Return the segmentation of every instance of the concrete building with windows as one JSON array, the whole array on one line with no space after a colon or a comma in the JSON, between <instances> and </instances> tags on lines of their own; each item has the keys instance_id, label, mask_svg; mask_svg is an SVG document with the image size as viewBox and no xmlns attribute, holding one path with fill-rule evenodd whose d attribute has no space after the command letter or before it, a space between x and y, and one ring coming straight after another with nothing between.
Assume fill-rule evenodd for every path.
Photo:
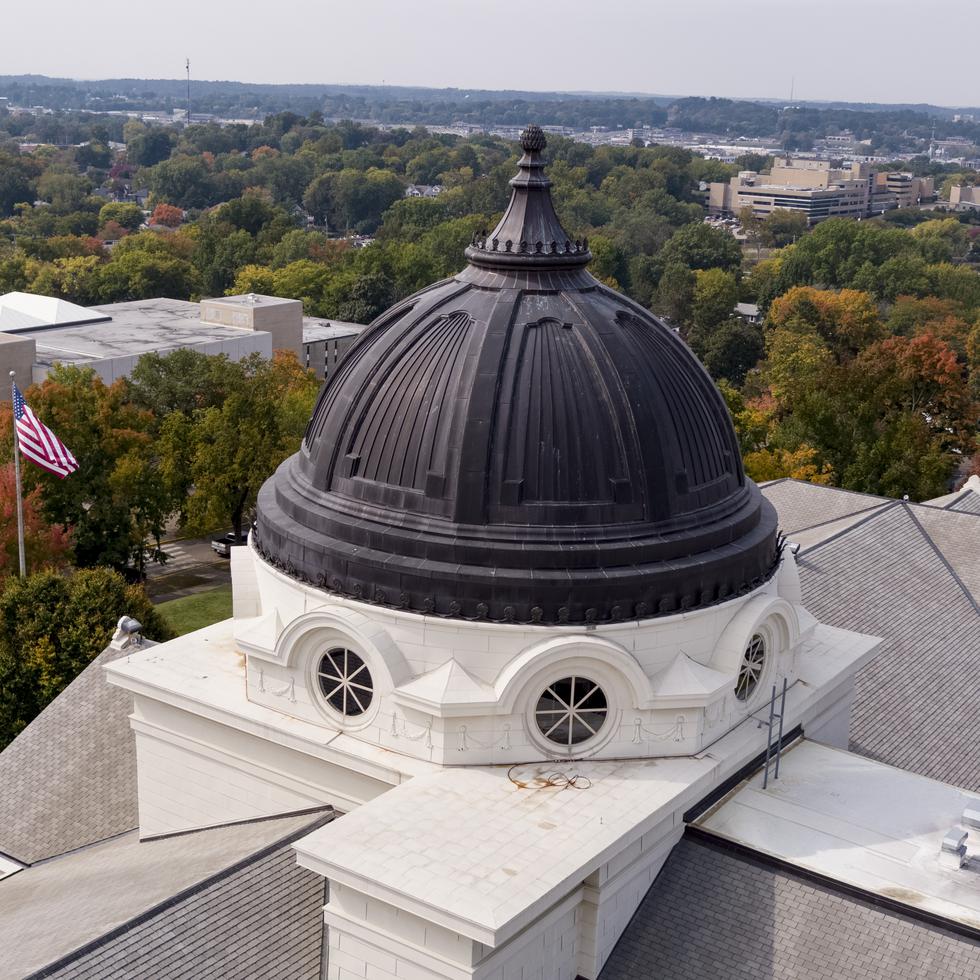
<instances>
[{"instance_id":1,"label":"concrete building with windows","mask_svg":"<svg viewBox=\"0 0 980 980\"><path fill-rule=\"evenodd\" d=\"M328 375L364 329L363 325L304 316L301 301L253 294L205 299L199 303L159 298L86 307L53 298L23 293L9 293L0 298L0 372L14 370L24 385L43 380L56 363L91 367L107 384L129 374L142 354L188 348L209 354L223 354L236 361L254 352L268 358L277 349L290 350L321 379Z\"/></svg>"},{"instance_id":2,"label":"concrete building with windows","mask_svg":"<svg viewBox=\"0 0 980 980\"><path fill-rule=\"evenodd\" d=\"M980 588L975 559L980 484L924 506L780 480L761 489L744 476L731 420L715 387L683 343L652 315L590 276L588 243L566 235L552 206L540 128L527 128L510 206L495 229L472 242L462 272L409 297L377 320L321 391L302 446L263 487L248 545L232 550L233 618L161 645L148 645L122 623L111 645L0 757L0 975L42 977L201 977L560 980L973 976L980 964L980 902L963 830L979 825L980 753L965 730L980 693Z\"/></svg>"},{"instance_id":3,"label":"concrete building with windows","mask_svg":"<svg viewBox=\"0 0 980 980\"><path fill-rule=\"evenodd\" d=\"M765 217L779 208L804 213L811 225L830 217L862 218L897 207L908 207L933 197L932 178L915 178L912 174L872 172L868 163L855 162L847 169L835 169L829 161L804 158L776 157L769 173L741 172L728 182L714 182L709 185L708 208L710 214L735 214L749 206L757 217Z\"/></svg>"},{"instance_id":4,"label":"concrete building with windows","mask_svg":"<svg viewBox=\"0 0 980 980\"><path fill-rule=\"evenodd\" d=\"M949 198L950 204L955 210L967 210L980 208L980 187L969 185L953 185L950 189L950 194Z\"/></svg>"}]
</instances>

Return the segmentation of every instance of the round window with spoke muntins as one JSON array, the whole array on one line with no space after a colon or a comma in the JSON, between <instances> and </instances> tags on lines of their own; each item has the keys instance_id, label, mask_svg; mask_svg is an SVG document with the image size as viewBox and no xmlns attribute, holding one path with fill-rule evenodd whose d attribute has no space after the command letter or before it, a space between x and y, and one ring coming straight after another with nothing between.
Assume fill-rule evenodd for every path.
<instances>
[{"instance_id":1,"label":"round window with spoke muntins","mask_svg":"<svg viewBox=\"0 0 980 980\"><path fill-rule=\"evenodd\" d=\"M608 714L608 705L606 695L596 683L585 677L571 675L549 685L539 698L534 711L535 721L542 735L551 742L568 747L584 742L597 735L604 725Z\"/></svg>"},{"instance_id":2,"label":"round window with spoke muntins","mask_svg":"<svg viewBox=\"0 0 980 980\"><path fill-rule=\"evenodd\" d=\"M364 713L371 704L374 692L371 674L362 658L352 651L345 648L336 648L328 651L321 659L317 669L317 677L321 691L328 704L336 711L348 717L355 717Z\"/></svg>"},{"instance_id":3,"label":"round window with spoke muntins","mask_svg":"<svg viewBox=\"0 0 980 980\"><path fill-rule=\"evenodd\" d=\"M764 638L759 634L754 634L746 648L739 669L735 690L737 699L743 701L749 699L756 689L762 677L766 661L766 646Z\"/></svg>"}]
</instances>

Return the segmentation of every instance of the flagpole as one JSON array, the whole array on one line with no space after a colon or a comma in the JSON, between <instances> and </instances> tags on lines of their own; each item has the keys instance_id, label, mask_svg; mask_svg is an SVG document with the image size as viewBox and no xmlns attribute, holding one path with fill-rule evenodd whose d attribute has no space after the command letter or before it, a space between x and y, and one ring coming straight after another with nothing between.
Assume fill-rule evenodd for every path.
<instances>
[{"instance_id":1,"label":"flagpole","mask_svg":"<svg viewBox=\"0 0 980 980\"><path fill-rule=\"evenodd\" d=\"M16 416L13 420L13 437L16 498L18 536L19 572L21 578L26 577L26 564L24 530L21 475L19 437L16 422ZM11 382L11 398L12 412L15 412L14 405L15 401L14 392L14 385L15 371L9 371Z\"/></svg>"}]
</instances>

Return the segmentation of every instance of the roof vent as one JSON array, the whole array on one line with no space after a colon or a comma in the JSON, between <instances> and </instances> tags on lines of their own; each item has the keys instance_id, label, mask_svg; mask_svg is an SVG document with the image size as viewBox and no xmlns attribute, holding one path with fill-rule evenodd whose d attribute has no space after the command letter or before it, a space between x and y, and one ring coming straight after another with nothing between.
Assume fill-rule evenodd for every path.
<instances>
[{"instance_id":1,"label":"roof vent","mask_svg":"<svg viewBox=\"0 0 980 980\"><path fill-rule=\"evenodd\" d=\"M965 826L976 830L980 830L980 800L970 800L963 812L961 818L961 823Z\"/></svg>"},{"instance_id":2,"label":"roof vent","mask_svg":"<svg viewBox=\"0 0 980 980\"><path fill-rule=\"evenodd\" d=\"M968 833L958 826L952 828L947 832L942 841L939 858L940 867L958 870L967 864L967 854L966 841L968 837Z\"/></svg>"}]
</instances>

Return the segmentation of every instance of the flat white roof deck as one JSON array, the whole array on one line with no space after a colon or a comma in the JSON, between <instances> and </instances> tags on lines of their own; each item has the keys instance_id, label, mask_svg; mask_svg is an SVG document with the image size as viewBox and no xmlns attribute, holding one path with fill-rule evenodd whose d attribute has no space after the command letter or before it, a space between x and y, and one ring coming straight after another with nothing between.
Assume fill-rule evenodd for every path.
<instances>
[{"instance_id":1,"label":"flat white roof deck","mask_svg":"<svg viewBox=\"0 0 980 980\"><path fill-rule=\"evenodd\" d=\"M720 767L716 759L706 756L646 760L554 762L515 766L454 768L415 778L344 816L332 834L318 830L294 844L302 864L328 876L332 880L380 898L492 947L507 940L609 859L670 819L683 804L706 792ZM658 842L669 828L652 835Z\"/></svg>"},{"instance_id":2,"label":"flat white roof deck","mask_svg":"<svg viewBox=\"0 0 980 980\"><path fill-rule=\"evenodd\" d=\"M943 867L938 863L942 839L959 821L964 808L977 797L966 791L847 752L804 740L783 753L779 779L762 790L762 773L754 775L696 822L707 831L778 859L854 887L973 928L980 928L980 833L972 832L966 844L971 861L959 871Z\"/></svg>"}]
</instances>

